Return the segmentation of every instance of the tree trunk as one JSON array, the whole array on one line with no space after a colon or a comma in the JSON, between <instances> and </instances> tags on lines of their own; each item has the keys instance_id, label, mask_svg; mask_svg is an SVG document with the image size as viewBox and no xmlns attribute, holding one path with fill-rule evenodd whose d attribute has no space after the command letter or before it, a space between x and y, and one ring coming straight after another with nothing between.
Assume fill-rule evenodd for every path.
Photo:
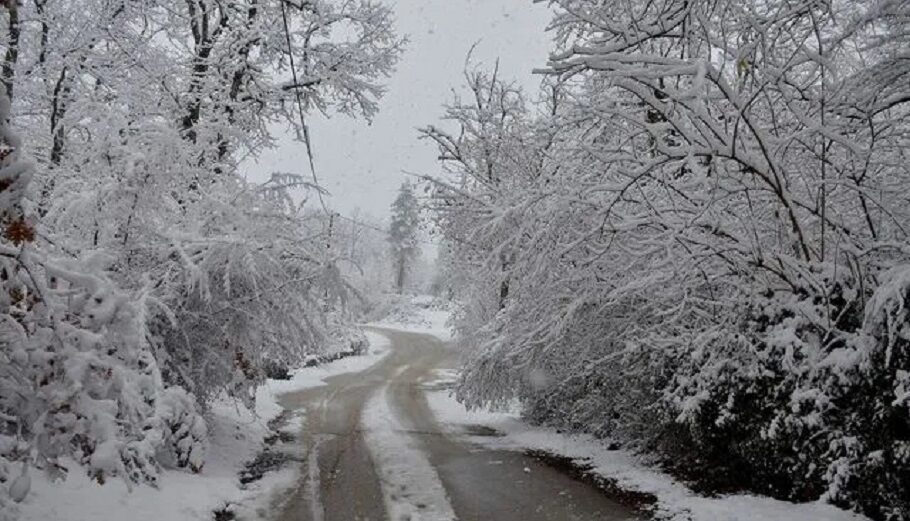
<instances>
[{"instance_id":1,"label":"tree trunk","mask_svg":"<svg viewBox=\"0 0 910 521\"><path fill-rule=\"evenodd\" d=\"M406 268L406 263L403 255L399 257L396 278L396 283L397 289L399 294L403 294L404 286L405 282Z\"/></svg>"},{"instance_id":2,"label":"tree trunk","mask_svg":"<svg viewBox=\"0 0 910 521\"><path fill-rule=\"evenodd\" d=\"M5 87L8 98L12 101L13 97L13 92L15 68L18 61L19 51L20 27L20 22L18 13L19 5L19 0L2 0L2 6L5 7L8 13L8 44L2 69L2 80Z\"/></svg>"}]
</instances>

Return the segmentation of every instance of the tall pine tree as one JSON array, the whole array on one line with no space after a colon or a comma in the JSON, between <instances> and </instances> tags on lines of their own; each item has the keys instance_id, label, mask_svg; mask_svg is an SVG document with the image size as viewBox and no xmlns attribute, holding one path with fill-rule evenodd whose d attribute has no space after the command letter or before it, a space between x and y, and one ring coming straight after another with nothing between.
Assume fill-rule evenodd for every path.
<instances>
[{"instance_id":1,"label":"tall pine tree","mask_svg":"<svg viewBox=\"0 0 910 521\"><path fill-rule=\"evenodd\" d=\"M390 225L389 236L394 271L395 285L398 293L402 293L405 287L407 278L420 252L418 244L419 210L418 202L411 185L407 183L403 183L399 190L399 194L391 207L392 216Z\"/></svg>"}]
</instances>

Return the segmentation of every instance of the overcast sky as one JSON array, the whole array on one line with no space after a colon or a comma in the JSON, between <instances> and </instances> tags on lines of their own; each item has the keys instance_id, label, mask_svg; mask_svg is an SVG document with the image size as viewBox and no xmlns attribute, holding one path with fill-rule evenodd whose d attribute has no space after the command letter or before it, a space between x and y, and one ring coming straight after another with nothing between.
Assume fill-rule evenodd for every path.
<instances>
[{"instance_id":1,"label":"overcast sky","mask_svg":"<svg viewBox=\"0 0 910 521\"><path fill-rule=\"evenodd\" d=\"M546 6L529 0L386 0L396 12L398 30L410 40L396 71L388 83L388 90L372 123L336 116L330 119L310 117L317 173L321 182L332 194L329 203L334 209L348 215L357 208L375 217L384 218L399 186L407 178L402 171L433 174L438 171L435 148L429 143L417 140L417 128L439 121L444 103L452 99L452 89L461 86L465 59L472 45L478 43L471 62L493 65L499 57L501 77L514 79L533 90L540 80L531 73L532 69L544 65L550 46L550 35L544 31L550 17ZM250 176L265 178L274 170L309 175L304 146L290 136L280 141L278 149L264 153L256 165L247 165Z\"/></svg>"}]
</instances>

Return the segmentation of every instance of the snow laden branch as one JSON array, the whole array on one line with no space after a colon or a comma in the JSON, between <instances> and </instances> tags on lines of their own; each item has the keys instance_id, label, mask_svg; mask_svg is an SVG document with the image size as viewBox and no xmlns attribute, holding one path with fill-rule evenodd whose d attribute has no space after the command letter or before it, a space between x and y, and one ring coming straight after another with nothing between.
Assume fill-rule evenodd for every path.
<instances>
[{"instance_id":1,"label":"snow laden branch","mask_svg":"<svg viewBox=\"0 0 910 521\"><path fill-rule=\"evenodd\" d=\"M0 116L0 466L1 508L26 496L29 468L51 473L86 472L99 483L114 478L155 484L161 468L202 469L207 429L201 415L214 399L232 398L251 406L255 387L273 371L285 371L316 352L349 350L362 344L346 306L351 287L340 265L345 256L332 218L310 206L310 197L324 191L303 172L275 173L265 185L246 181L240 164L276 143L272 131L280 122L306 136L306 118L315 112L374 117L383 86L405 44L394 31L391 8L375 1L199 0L132 2L27 0L0 4L2 80L13 97ZM13 480L22 493L6 496ZM10 130L23 129L21 142Z\"/></svg>"},{"instance_id":2,"label":"snow laden branch","mask_svg":"<svg viewBox=\"0 0 910 521\"><path fill-rule=\"evenodd\" d=\"M442 123L423 132L438 145L443 172L431 204L448 247L448 269L460 308L456 324L470 356L458 391L470 405L503 404L518 398L531 419L612 438L652 454L709 489L745 488L791 500L825 499L880 519L909 519L910 415L906 395L910 350L904 338L908 216L906 202L908 131L907 7L899 2L630 2L609 5L587 0L559 0L551 28L557 40L537 100L532 104L495 74L471 73L467 83L472 95L449 104Z\"/></svg>"},{"instance_id":3,"label":"snow laden branch","mask_svg":"<svg viewBox=\"0 0 910 521\"><path fill-rule=\"evenodd\" d=\"M2 239L0 314L0 438L0 478L7 485L0 496L0 507L10 513L9 501L20 502L28 492L31 467L41 468L55 476L67 472L64 461L72 457L99 483L118 476L128 482L156 483L162 458L172 465L200 470L203 464L206 428L192 397L182 389L165 384L148 338L146 321L147 305L145 294L131 295L117 288L106 271L112 258L94 253L79 259L54 259L35 244L35 221L26 199L34 165L23 158L24 143L8 127L10 104L5 92L0 95L0 138L5 151L0 163L3 202L0 213L4 231Z\"/></svg>"}]
</instances>

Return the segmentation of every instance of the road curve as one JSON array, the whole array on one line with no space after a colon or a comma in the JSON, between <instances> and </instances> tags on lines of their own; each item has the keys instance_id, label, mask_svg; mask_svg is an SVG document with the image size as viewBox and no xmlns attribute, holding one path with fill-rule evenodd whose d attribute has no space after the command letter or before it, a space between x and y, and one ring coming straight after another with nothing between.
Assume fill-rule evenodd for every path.
<instances>
[{"instance_id":1,"label":"road curve","mask_svg":"<svg viewBox=\"0 0 910 521\"><path fill-rule=\"evenodd\" d=\"M399 435L414 437L438 475L457 519L463 521L612 521L639 519L634 513L597 490L519 452L489 450L447 435L436 421L426 402L421 383L435 368L450 367L454 364L454 353L441 341L428 335L381 329L375 330L391 340L391 352L381 362L362 372L328 378L326 386L284 395L280 401L287 410L304 410L306 419L301 441L305 456L298 484L282 500L273 517L274 521L375 521L388 520L381 479L364 438L362 419L364 406L375 393L384 392L401 424L406 426ZM409 521L407 517L388 521ZM419 521L416 515L410 521Z\"/></svg>"}]
</instances>

